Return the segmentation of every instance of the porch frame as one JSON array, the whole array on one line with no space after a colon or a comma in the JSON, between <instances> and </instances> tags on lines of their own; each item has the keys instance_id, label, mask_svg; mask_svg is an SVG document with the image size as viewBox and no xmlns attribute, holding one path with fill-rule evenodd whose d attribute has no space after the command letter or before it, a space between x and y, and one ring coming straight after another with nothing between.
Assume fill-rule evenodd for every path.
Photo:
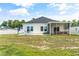
<instances>
[{"instance_id":1,"label":"porch frame","mask_svg":"<svg viewBox=\"0 0 79 59\"><path fill-rule=\"evenodd\" d=\"M60 23L64 23L62 24L69 23L68 35L69 33L70 35L70 31L71 23L69 22L50 22L48 23L49 25L49 29L50 27L49 34L52 35L52 23L55 23L55 27L57 27L57 24Z\"/></svg>"}]
</instances>

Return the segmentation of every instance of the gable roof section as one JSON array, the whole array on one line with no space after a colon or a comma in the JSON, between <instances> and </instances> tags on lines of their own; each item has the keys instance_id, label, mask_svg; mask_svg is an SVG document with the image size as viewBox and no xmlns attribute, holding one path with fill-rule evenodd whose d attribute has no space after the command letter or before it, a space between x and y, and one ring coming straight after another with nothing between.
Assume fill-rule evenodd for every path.
<instances>
[{"instance_id":1,"label":"gable roof section","mask_svg":"<svg viewBox=\"0 0 79 59\"><path fill-rule=\"evenodd\" d=\"M54 22L58 22L60 21L53 20L46 17L42 17L44 16L34 19L36 18L34 18L30 21L26 22L29 23L43 23Z\"/></svg>"}]
</instances>

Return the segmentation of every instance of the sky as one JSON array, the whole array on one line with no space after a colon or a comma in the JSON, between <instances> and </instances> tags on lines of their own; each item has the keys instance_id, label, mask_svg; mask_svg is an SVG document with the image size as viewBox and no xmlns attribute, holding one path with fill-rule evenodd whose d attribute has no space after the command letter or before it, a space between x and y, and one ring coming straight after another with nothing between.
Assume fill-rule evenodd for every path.
<instances>
[{"instance_id":1,"label":"sky","mask_svg":"<svg viewBox=\"0 0 79 59\"><path fill-rule=\"evenodd\" d=\"M61 20L59 21L65 20L69 21L70 20L75 19L79 20L79 3L0 3L0 22L4 21L5 20L12 20L16 19L20 20L25 19L23 20L28 21L32 19L33 18L37 18L42 16L50 18L56 20Z\"/></svg>"}]
</instances>

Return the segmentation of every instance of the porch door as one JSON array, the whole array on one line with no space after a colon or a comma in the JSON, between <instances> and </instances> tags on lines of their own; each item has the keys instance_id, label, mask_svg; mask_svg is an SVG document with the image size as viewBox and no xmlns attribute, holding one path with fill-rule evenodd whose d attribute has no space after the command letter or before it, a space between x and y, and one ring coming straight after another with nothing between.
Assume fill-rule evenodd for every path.
<instances>
[{"instance_id":1,"label":"porch door","mask_svg":"<svg viewBox=\"0 0 79 59\"><path fill-rule=\"evenodd\" d=\"M58 34L59 32L59 27L54 27L54 34Z\"/></svg>"}]
</instances>

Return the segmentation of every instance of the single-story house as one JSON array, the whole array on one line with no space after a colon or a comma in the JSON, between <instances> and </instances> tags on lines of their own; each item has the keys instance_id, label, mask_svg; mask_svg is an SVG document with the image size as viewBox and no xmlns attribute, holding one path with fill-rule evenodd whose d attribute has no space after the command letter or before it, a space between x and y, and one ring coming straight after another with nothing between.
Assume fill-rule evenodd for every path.
<instances>
[{"instance_id":1,"label":"single-story house","mask_svg":"<svg viewBox=\"0 0 79 59\"><path fill-rule=\"evenodd\" d=\"M69 34L70 24L71 23L58 21L56 20L50 19L46 17L42 17L44 16L37 18L33 18L32 20L27 22L23 24L23 29L22 30L23 34L28 35L37 35L50 34Z\"/></svg>"}]
</instances>

